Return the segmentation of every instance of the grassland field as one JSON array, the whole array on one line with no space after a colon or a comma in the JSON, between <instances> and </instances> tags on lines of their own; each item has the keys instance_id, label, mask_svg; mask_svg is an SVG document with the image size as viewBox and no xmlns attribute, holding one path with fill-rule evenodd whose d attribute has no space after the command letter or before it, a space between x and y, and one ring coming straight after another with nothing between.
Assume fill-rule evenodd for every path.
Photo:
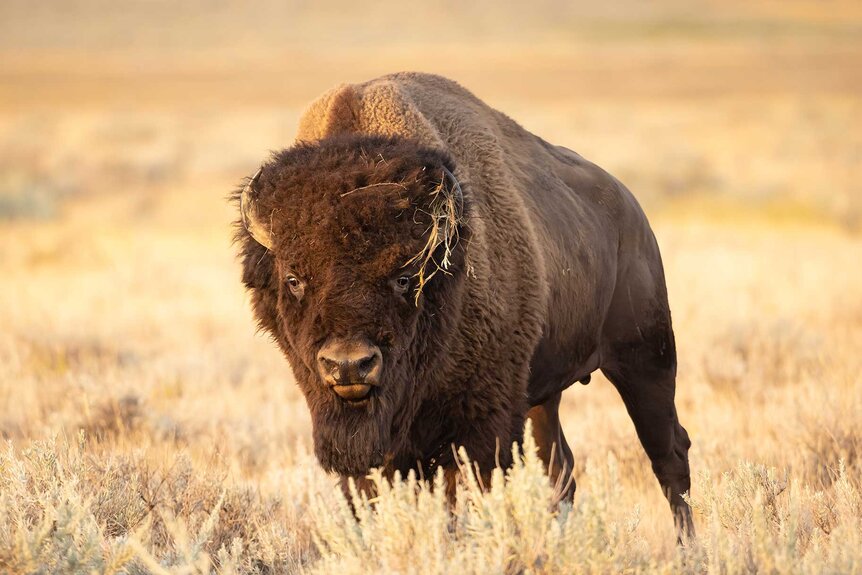
<instances>
[{"instance_id":1,"label":"grassland field","mask_svg":"<svg viewBox=\"0 0 862 575\"><path fill-rule=\"evenodd\" d=\"M602 7L541 1L528 12L511 2L456 8L442 1L393 9L261 2L254 11L236 2L129 2L123 10L88 0L31 7L15 0L0 7L0 370L0 476L0 573L862 573L862 79L862 10L853 2L722 3L625 2ZM376 507L360 502L354 518L310 453L310 417L287 364L267 337L256 333L230 240L234 210L225 197L270 151L290 145L303 107L323 89L400 69L417 69L449 75L536 134L577 151L615 174L634 191L650 218L663 253L680 361L677 396L680 417L692 437L693 503L699 538L678 549L669 512L617 392L600 376L563 394L562 419L578 464L575 504L553 509L540 464L529 457L485 494L467 479L451 514L438 494L405 482L383 490Z\"/></svg>"}]
</instances>

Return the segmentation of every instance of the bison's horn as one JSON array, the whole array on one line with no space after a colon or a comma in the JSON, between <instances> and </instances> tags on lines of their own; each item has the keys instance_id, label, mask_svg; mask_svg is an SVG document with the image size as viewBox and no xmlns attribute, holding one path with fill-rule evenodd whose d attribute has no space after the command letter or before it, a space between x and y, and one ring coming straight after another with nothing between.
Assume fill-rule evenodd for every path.
<instances>
[{"instance_id":1,"label":"bison's horn","mask_svg":"<svg viewBox=\"0 0 862 575\"><path fill-rule=\"evenodd\" d=\"M256 200L252 197L254 193L254 187L262 171L262 167L249 181L241 193L240 206L243 225L253 238L260 244L270 250L273 244L272 240L270 227L262 224L258 216L256 202Z\"/></svg>"},{"instance_id":2,"label":"bison's horn","mask_svg":"<svg viewBox=\"0 0 862 575\"><path fill-rule=\"evenodd\" d=\"M449 183L449 187L454 196L458 212L461 212L463 205L463 192L460 183L451 171L444 166L442 167L445 177Z\"/></svg>"}]
</instances>

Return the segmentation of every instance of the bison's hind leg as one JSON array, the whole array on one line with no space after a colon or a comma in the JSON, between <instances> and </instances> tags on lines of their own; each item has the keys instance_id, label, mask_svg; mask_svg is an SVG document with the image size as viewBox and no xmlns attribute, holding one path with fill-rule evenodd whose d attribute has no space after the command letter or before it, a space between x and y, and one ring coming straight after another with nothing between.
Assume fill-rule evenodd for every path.
<instances>
[{"instance_id":1,"label":"bison's hind leg","mask_svg":"<svg viewBox=\"0 0 862 575\"><path fill-rule=\"evenodd\" d=\"M652 468L671 507L679 540L694 536L691 509L682 496L690 490L690 474L688 452L691 443L686 431L679 422L675 401L676 357L675 344L663 275L659 263L653 273L635 273L628 277L637 278L627 283L623 282L617 286L603 336L602 351L602 371L617 389L633 422L641 443L652 464Z\"/></svg>"},{"instance_id":2,"label":"bison's hind leg","mask_svg":"<svg viewBox=\"0 0 862 575\"><path fill-rule=\"evenodd\" d=\"M619 391L643 447L651 462L653 471L672 509L678 538L693 536L693 527L690 507L681 496L690 490L690 474L688 452L691 443L687 433L679 421L674 401L675 383L675 364L662 366L655 361L654 354L658 348L668 344L673 347L672 335L664 343L644 342L639 345L622 345L617 347L614 361L601 369Z\"/></svg>"},{"instance_id":3,"label":"bison's hind leg","mask_svg":"<svg viewBox=\"0 0 862 575\"><path fill-rule=\"evenodd\" d=\"M535 406L530 409L527 415L531 422L533 436L538 449L539 455L544 463L552 483L558 488L561 500L569 500L573 498L576 486L572 473L574 465L573 455L564 435L560 422L558 411L562 393L557 393L543 403Z\"/></svg>"}]
</instances>

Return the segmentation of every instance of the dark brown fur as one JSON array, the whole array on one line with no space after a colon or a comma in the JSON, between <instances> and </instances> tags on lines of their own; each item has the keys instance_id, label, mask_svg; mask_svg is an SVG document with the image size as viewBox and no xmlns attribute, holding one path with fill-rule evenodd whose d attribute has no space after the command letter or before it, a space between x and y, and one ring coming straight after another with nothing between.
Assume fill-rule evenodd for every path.
<instances>
[{"instance_id":1,"label":"dark brown fur","mask_svg":"<svg viewBox=\"0 0 862 575\"><path fill-rule=\"evenodd\" d=\"M301 121L299 144L276 155L265 165L252 194L273 239L271 251L258 244L241 225L236 236L242 251L244 284L251 290L255 317L286 354L312 413L316 455L326 469L357 478L376 465L389 472L443 467L450 476L455 468L449 444L463 445L484 472L510 462L509 444L521 441L525 417L531 417L542 457L565 479L574 465L559 419L558 407L562 390L601 368L620 392L682 532L691 526L689 509L680 496L689 488L688 437L678 420L674 400L676 357L662 264L655 239L637 202L620 182L573 152L537 138L451 81L423 74L397 74L359 85L340 87L314 103ZM450 270L436 274L417 299L393 295L389 281L397 275L416 272L416 263L402 267L423 248L431 225L429 199L443 180L443 167L455 173L461 185L458 222L460 240L455 247ZM314 366L316 352L329 337L364 338L381 348L384 368L381 383L367 407L346 406L321 380ZM285 285L288 273L306 279L305 293L299 301Z\"/></svg>"},{"instance_id":2,"label":"dark brown fur","mask_svg":"<svg viewBox=\"0 0 862 575\"><path fill-rule=\"evenodd\" d=\"M362 476L372 467L388 464L404 470L441 445L444 438L420 430L411 438L411 426L423 400L433 394L434 358L448 347L447 336L460 299L464 243L469 239L469 228L463 224L446 280L429 282L416 304L413 297L394 297L387 282L392 276L415 274L417 263L405 267L405 263L422 250L431 222L426 210L429 196L442 180L444 166L454 170L451 160L439 151L426 149L409 140L362 136L339 136L314 145L299 145L274 155L261 174L257 188L262 213L274 213L272 231L278 242L271 253L250 238L240 225L237 236L243 248L244 282L252 290L254 310L262 328L272 334L289 359L312 412L316 454L324 468L346 475ZM382 347L385 367L381 388L366 411L347 406L322 385L314 366L315 356L324 339L333 336L362 336ZM280 285L288 270L308 280L310 288L297 303ZM289 211L291 217L278 217L279 211ZM508 428L492 432L510 435Z\"/></svg>"}]
</instances>

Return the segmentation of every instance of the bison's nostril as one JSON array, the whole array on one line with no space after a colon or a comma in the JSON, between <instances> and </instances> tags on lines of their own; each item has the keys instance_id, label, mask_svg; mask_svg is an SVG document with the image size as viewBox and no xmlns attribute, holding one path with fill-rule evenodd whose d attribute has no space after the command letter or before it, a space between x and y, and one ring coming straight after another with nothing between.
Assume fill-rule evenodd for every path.
<instances>
[{"instance_id":1,"label":"bison's nostril","mask_svg":"<svg viewBox=\"0 0 862 575\"><path fill-rule=\"evenodd\" d=\"M335 374L339 367L338 363L334 360L322 357L318 359L321 365L321 366L326 373Z\"/></svg>"},{"instance_id":2,"label":"bison's nostril","mask_svg":"<svg viewBox=\"0 0 862 575\"><path fill-rule=\"evenodd\" d=\"M369 355L364 358L360 359L357 364L358 371L362 374L366 374L372 370L375 366L378 359L378 355Z\"/></svg>"}]
</instances>

